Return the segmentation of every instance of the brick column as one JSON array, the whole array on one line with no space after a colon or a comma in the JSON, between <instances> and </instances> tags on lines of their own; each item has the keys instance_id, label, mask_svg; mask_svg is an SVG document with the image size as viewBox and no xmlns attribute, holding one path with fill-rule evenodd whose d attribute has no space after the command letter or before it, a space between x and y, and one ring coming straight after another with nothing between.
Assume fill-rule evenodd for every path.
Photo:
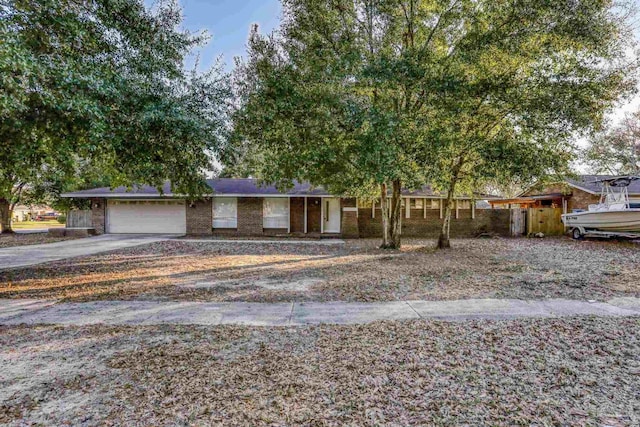
<instances>
[{"instance_id":1,"label":"brick column","mask_svg":"<svg viewBox=\"0 0 640 427\"><path fill-rule=\"evenodd\" d=\"M211 235L213 232L213 224L212 199L209 198L205 199L186 203L186 232L190 235Z\"/></svg>"},{"instance_id":2,"label":"brick column","mask_svg":"<svg viewBox=\"0 0 640 427\"><path fill-rule=\"evenodd\" d=\"M359 236L358 220L357 203L355 198L341 198L341 233L344 238L358 238ZM344 211L346 207L348 211Z\"/></svg>"},{"instance_id":3,"label":"brick column","mask_svg":"<svg viewBox=\"0 0 640 427\"><path fill-rule=\"evenodd\" d=\"M107 200L103 198L90 198L91 203L92 223L93 228L95 234L103 234L106 232L105 225L106 208Z\"/></svg>"}]
</instances>

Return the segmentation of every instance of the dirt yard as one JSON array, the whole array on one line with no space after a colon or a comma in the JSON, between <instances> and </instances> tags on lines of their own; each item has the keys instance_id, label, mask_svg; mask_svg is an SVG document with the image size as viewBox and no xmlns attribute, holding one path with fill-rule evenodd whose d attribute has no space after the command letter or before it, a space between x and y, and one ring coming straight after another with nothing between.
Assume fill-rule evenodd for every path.
<instances>
[{"instance_id":1,"label":"dirt yard","mask_svg":"<svg viewBox=\"0 0 640 427\"><path fill-rule=\"evenodd\" d=\"M76 237L56 237L50 236L46 233L32 233L28 234L14 233L9 234L0 234L0 249L4 248L28 245L51 243L66 240L74 239Z\"/></svg>"},{"instance_id":2,"label":"dirt yard","mask_svg":"<svg viewBox=\"0 0 640 427\"><path fill-rule=\"evenodd\" d=\"M640 426L640 317L632 318L581 318L451 323L431 321L386 322L355 326L326 326L294 328L163 326L129 327L61 327L45 326L0 327L0 424L13 425L323 425L585 425Z\"/></svg>"},{"instance_id":3,"label":"dirt yard","mask_svg":"<svg viewBox=\"0 0 640 427\"><path fill-rule=\"evenodd\" d=\"M521 298L525 299L558 298L607 300L615 296L640 296L640 245L631 243L588 241L561 239L465 239L453 241L453 250L435 251L432 241L407 240L402 251L385 251L376 248L377 240L353 240L338 246L313 245L167 241L91 256L0 272L0 298L59 298L71 301L119 299L279 302L284 301L347 301L428 300L479 298Z\"/></svg>"}]
</instances>

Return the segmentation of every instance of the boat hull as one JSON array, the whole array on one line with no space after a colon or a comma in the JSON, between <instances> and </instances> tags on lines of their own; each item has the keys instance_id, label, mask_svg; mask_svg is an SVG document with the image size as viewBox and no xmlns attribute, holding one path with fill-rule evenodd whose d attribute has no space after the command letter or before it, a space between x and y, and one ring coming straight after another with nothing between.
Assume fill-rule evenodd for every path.
<instances>
[{"instance_id":1,"label":"boat hull","mask_svg":"<svg viewBox=\"0 0 640 427\"><path fill-rule=\"evenodd\" d=\"M627 210L609 211L588 211L576 213L562 214L562 222L569 228L581 227L587 230L597 230L615 232L640 232L640 209L625 209Z\"/></svg>"}]
</instances>

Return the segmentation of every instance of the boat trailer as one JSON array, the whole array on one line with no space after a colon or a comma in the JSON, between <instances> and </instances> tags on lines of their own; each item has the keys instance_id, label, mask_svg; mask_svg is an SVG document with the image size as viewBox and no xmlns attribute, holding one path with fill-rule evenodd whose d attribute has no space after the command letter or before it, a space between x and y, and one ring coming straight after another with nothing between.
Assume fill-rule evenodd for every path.
<instances>
[{"instance_id":1,"label":"boat trailer","mask_svg":"<svg viewBox=\"0 0 640 427\"><path fill-rule=\"evenodd\" d=\"M570 232L572 238L576 240L580 240L586 237L613 238L636 239L640 239L640 233L627 232L623 232L603 231L586 229L580 226L572 228Z\"/></svg>"}]
</instances>

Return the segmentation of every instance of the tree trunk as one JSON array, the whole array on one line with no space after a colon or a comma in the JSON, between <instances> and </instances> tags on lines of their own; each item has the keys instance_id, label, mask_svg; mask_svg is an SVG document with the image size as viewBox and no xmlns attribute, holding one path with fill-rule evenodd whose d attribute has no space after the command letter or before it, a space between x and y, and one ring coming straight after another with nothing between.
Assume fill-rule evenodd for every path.
<instances>
[{"instance_id":1,"label":"tree trunk","mask_svg":"<svg viewBox=\"0 0 640 427\"><path fill-rule=\"evenodd\" d=\"M447 191L447 196L445 208L444 217L440 235L438 241L438 248L443 249L450 248L450 230L451 216L453 205L454 185Z\"/></svg>"},{"instance_id":2,"label":"tree trunk","mask_svg":"<svg viewBox=\"0 0 640 427\"><path fill-rule=\"evenodd\" d=\"M387 184L383 182L380 186L381 196L380 194L381 211L382 233L382 241L381 248L387 248L389 245L389 207L387 201Z\"/></svg>"},{"instance_id":3,"label":"tree trunk","mask_svg":"<svg viewBox=\"0 0 640 427\"><path fill-rule=\"evenodd\" d=\"M13 233L11 225L12 209L11 204L5 199L0 199L0 234L5 233Z\"/></svg>"},{"instance_id":4,"label":"tree trunk","mask_svg":"<svg viewBox=\"0 0 640 427\"><path fill-rule=\"evenodd\" d=\"M380 247L386 249L399 249L401 245L401 180L394 180L392 184L392 193L390 203L388 203L387 188L386 184L381 184L381 205L383 242Z\"/></svg>"},{"instance_id":5,"label":"tree trunk","mask_svg":"<svg viewBox=\"0 0 640 427\"><path fill-rule=\"evenodd\" d=\"M390 218L390 237L389 248L400 249L401 245L401 225L402 220L401 207L401 181L398 179L393 181Z\"/></svg>"}]
</instances>

